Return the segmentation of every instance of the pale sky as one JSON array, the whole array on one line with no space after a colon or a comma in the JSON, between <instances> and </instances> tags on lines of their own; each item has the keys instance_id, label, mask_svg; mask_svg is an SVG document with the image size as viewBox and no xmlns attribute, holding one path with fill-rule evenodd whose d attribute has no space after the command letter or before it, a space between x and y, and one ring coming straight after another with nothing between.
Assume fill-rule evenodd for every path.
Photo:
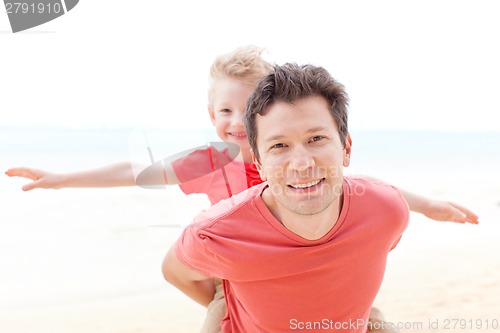
<instances>
[{"instance_id":1,"label":"pale sky","mask_svg":"<svg viewBox=\"0 0 500 333\"><path fill-rule=\"evenodd\" d=\"M0 12L0 126L48 126L81 127L151 126L196 128L210 126L206 110L206 96L208 69L215 56L243 45L252 44L265 47L275 62L311 63L325 67L346 87L351 99L350 126L355 129L500 130L500 123L495 116L500 113L500 44L497 37L500 32L500 2L496 1L282 1L275 0L237 1L156 1L140 2L127 0L81 1L73 10L58 19L22 33L11 34L7 14Z\"/></svg>"}]
</instances>

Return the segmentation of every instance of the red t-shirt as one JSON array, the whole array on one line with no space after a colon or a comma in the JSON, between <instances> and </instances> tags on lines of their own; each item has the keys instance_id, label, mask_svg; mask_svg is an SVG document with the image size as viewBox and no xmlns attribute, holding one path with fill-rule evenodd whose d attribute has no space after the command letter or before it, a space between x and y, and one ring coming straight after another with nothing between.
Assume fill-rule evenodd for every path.
<instances>
[{"instance_id":1,"label":"red t-shirt","mask_svg":"<svg viewBox=\"0 0 500 333\"><path fill-rule=\"evenodd\" d=\"M340 215L336 224L325 236L317 240L307 240L288 230L273 216L261 198L261 193L268 184L261 184L234 196L229 200L224 200L198 215L192 224L187 227L176 244L176 252L180 261L187 266L207 276L222 278L227 306L227 313L222 323L222 332L245 333L260 332L281 333L293 331L323 331L366 332L367 319L373 302L381 284L389 251L395 247L407 225L409 213L406 202L398 190L390 185L372 182L363 179L345 177L343 185L344 199Z\"/></svg>"},{"instance_id":2,"label":"red t-shirt","mask_svg":"<svg viewBox=\"0 0 500 333\"><path fill-rule=\"evenodd\" d=\"M172 162L172 166L180 182L179 186L185 194L200 193L206 193L212 205L223 199L229 198L233 195L241 192L246 189L262 182L258 171L253 163L245 163L235 160L235 156L227 149L220 151L210 148L197 150L185 157Z\"/></svg>"}]
</instances>

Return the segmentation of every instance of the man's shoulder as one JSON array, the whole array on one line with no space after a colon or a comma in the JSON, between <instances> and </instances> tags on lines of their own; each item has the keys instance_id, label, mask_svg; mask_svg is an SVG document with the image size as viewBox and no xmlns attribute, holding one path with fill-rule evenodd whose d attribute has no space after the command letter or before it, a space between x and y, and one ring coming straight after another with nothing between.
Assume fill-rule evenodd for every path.
<instances>
[{"instance_id":1,"label":"man's shoulder","mask_svg":"<svg viewBox=\"0 0 500 333\"><path fill-rule=\"evenodd\" d=\"M345 176L344 179L348 183L350 192L354 192L351 194L364 194L368 193L373 194L387 192L400 195L400 190L396 187L386 182L380 180L367 178L362 176Z\"/></svg>"},{"instance_id":2,"label":"man's shoulder","mask_svg":"<svg viewBox=\"0 0 500 333\"><path fill-rule=\"evenodd\" d=\"M227 199L223 199L208 209L201 212L195 217L194 221L195 223L202 222L206 225L215 223L223 219L227 220L241 216L247 216L251 214L251 211L256 209L255 204L255 200L259 198L262 192L267 185L265 182L245 190Z\"/></svg>"},{"instance_id":3,"label":"man's shoulder","mask_svg":"<svg viewBox=\"0 0 500 333\"><path fill-rule=\"evenodd\" d=\"M396 206L401 208L404 210L408 208L406 201L398 188L386 182L378 180L370 179L364 177L348 176L344 177L344 178L348 185L348 195L356 201L359 201L364 206L371 205L369 204L384 206L388 208Z\"/></svg>"},{"instance_id":4,"label":"man's shoulder","mask_svg":"<svg viewBox=\"0 0 500 333\"><path fill-rule=\"evenodd\" d=\"M409 217L409 208L407 203L400 190L396 187L385 182L361 177L344 177L348 185L348 198L343 200L348 200L351 210L356 212L362 216L378 219L381 223L386 224L388 228L393 228L398 225L402 227L401 231L406 227ZM394 223L396 221L399 223Z\"/></svg>"}]
</instances>

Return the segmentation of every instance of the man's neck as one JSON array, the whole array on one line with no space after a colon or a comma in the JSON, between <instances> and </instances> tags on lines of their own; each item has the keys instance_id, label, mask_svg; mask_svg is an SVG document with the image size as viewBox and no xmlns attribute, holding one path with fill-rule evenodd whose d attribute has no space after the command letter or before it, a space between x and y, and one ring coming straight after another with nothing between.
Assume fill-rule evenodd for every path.
<instances>
[{"instance_id":1,"label":"man's neck","mask_svg":"<svg viewBox=\"0 0 500 333\"><path fill-rule=\"evenodd\" d=\"M336 200L330 204L327 208L320 212L312 215L296 214L280 207L272 197L272 196L267 197L266 192L271 192L266 190L263 194L263 198L270 211L285 228L307 240L316 240L321 238L327 234L336 224L338 220L343 202L343 194L340 194Z\"/></svg>"}]
</instances>

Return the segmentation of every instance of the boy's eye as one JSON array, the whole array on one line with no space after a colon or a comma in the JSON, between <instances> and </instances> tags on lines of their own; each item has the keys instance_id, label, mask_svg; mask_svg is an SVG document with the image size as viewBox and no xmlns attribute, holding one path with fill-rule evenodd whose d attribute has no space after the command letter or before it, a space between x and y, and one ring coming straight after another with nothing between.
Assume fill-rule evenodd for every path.
<instances>
[{"instance_id":1,"label":"boy's eye","mask_svg":"<svg viewBox=\"0 0 500 333\"><path fill-rule=\"evenodd\" d=\"M223 113L230 113L233 112L229 109L221 109L220 112Z\"/></svg>"}]
</instances>

